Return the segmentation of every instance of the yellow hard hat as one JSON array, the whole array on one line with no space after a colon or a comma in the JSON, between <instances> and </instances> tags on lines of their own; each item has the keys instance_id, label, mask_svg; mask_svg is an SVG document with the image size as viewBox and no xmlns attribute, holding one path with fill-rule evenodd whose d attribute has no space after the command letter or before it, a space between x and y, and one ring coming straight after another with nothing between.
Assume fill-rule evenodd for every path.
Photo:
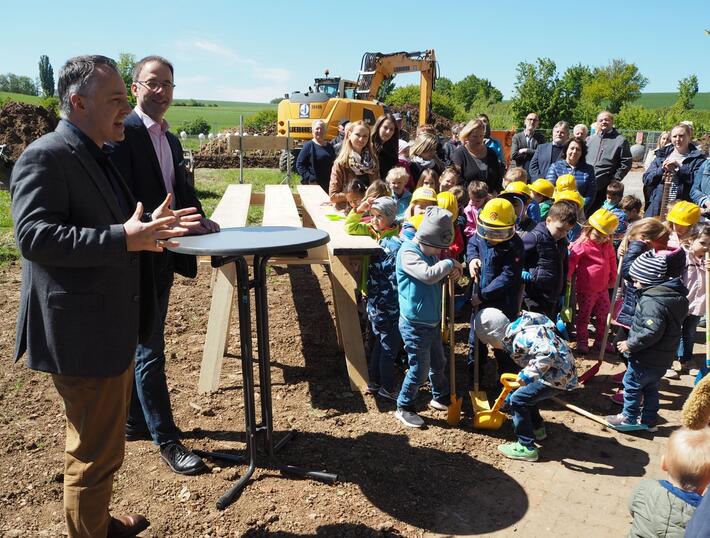
<instances>
[{"instance_id":1,"label":"yellow hard hat","mask_svg":"<svg viewBox=\"0 0 710 538\"><path fill-rule=\"evenodd\" d=\"M417 201L430 201L436 204L437 202L437 195L435 190L428 187L421 187L414 190L410 203L414 203Z\"/></svg>"},{"instance_id":2,"label":"yellow hard hat","mask_svg":"<svg viewBox=\"0 0 710 538\"><path fill-rule=\"evenodd\" d=\"M543 178L539 178L532 183L529 187L530 190L535 192L545 197L549 198L553 198L555 186L548 180Z\"/></svg>"},{"instance_id":3,"label":"yellow hard hat","mask_svg":"<svg viewBox=\"0 0 710 538\"><path fill-rule=\"evenodd\" d=\"M603 208L600 208L591 215L588 219L588 224L601 233L605 235L612 235L618 227L619 221L618 217L608 210Z\"/></svg>"},{"instance_id":4,"label":"yellow hard hat","mask_svg":"<svg viewBox=\"0 0 710 538\"><path fill-rule=\"evenodd\" d=\"M437 197L437 204L439 207L448 211L452 214L452 220L457 220L459 212L458 202L455 196L450 192L446 191L438 194Z\"/></svg>"},{"instance_id":5,"label":"yellow hard hat","mask_svg":"<svg viewBox=\"0 0 710 538\"><path fill-rule=\"evenodd\" d=\"M531 193L530 186L526 183L522 181L514 181L507 185L504 191L506 193L521 194L526 196L529 198L531 197Z\"/></svg>"},{"instance_id":6,"label":"yellow hard hat","mask_svg":"<svg viewBox=\"0 0 710 538\"><path fill-rule=\"evenodd\" d=\"M511 202L503 198L498 197L488 201L478 215L477 235L491 243L498 243L509 239L515 234L515 224L516 218L514 209Z\"/></svg>"},{"instance_id":7,"label":"yellow hard hat","mask_svg":"<svg viewBox=\"0 0 710 538\"><path fill-rule=\"evenodd\" d=\"M423 219L424 215L425 214L421 213L408 218L407 221L414 226L414 227L417 231Z\"/></svg>"},{"instance_id":8,"label":"yellow hard hat","mask_svg":"<svg viewBox=\"0 0 710 538\"><path fill-rule=\"evenodd\" d=\"M577 187L575 177L571 174L565 174L558 177L555 184L555 188L556 192L561 192L568 191L572 190L577 191Z\"/></svg>"},{"instance_id":9,"label":"yellow hard hat","mask_svg":"<svg viewBox=\"0 0 710 538\"><path fill-rule=\"evenodd\" d=\"M554 202L565 201L571 201L577 204L580 209L584 206L584 200L582 196L575 190L565 190L567 191L555 192L554 195Z\"/></svg>"},{"instance_id":10,"label":"yellow hard hat","mask_svg":"<svg viewBox=\"0 0 710 538\"><path fill-rule=\"evenodd\" d=\"M693 226L699 222L701 214L701 210L699 206L691 202L681 200L676 202L668 213L667 217L667 221L673 223L685 226Z\"/></svg>"}]
</instances>

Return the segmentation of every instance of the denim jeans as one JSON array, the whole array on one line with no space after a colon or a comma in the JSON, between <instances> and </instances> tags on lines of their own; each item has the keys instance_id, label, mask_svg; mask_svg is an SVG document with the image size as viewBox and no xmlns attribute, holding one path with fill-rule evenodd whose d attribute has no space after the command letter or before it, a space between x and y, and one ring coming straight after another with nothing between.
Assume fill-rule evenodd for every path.
<instances>
[{"instance_id":1,"label":"denim jeans","mask_svg":"<svg viewBox=\"0 0 710 538\"><path fill-rule=\"evenodd\" d=\"M659 389L660 381L666 372L667 367L655 367L642 365L637 360L629 359L623 380L624 390L624 400L623 415L632 422L636 422L641 415L641 423L651 427L656 426L658 420L659 400ZM643 409L640 408L643 396Z\"/></svg>"},{"instance_id":2,"label":"denim jeans","mask_svg":"<svg viewBox=\"0 0 710 538\"><path fill-rule=\"evenodd\" d=\"M368 370L370 382L380 385L390 392L394 390L394 363L401 347L401 338L396 320L381 317L370 319L371 327L374 337L372 349L368 366Z\"/></svg>"},{"instance_id":3,"label":"denim jeans","mask_svg":"<svg viewBox=\"0 0 710 538\"><path fill-rule=\"evenodd\" d=\"M135 381L128 418L129 427L136 430L148 429L154 443L159 445L179 439L179 433L173 418L165 373L165 357L164 326L168 308L170 292L174 278L172 258L172 254L153 255L155 281L157 301L156 316L153 322L153 331L148 340L137 346L135 358Z\"/></svg>"},{"instance_id":4,"label":"denim jeans","mask_svg":"<svg viewBox=\"0 0 710 538\"><path fill-rule=\"evenodd\" d=\"M678 358L682 363L686 363L692 360L693 352L694 339L701 316L688 314L683 323L681 338L677 353Z\"/></svg>"},{"instance_id":5,"label":"denim jeans","mask_svg":"<svg viewBox=\"0 0 710 538\"><path fill-rule=\"evenodd\" d=\"M544 384L538 380L516 389L507 400L512 415L514 430L520 444L532 449L535 441L534 430L543 426L543 420L541 416L537 405L540 401L551 398L565 391Z\"/></svg>"},{"instance_id":6,"label":"denim jeans","mask_svg":"<svg viewBox=\"0 0 710 538\"><path fill-rule=\"evenodd\" d=\"M414 412L414 403L419 387L426 379L428 374L431 383L433 399L445 405L450 404L450 390L448 378L446 372L447 361L444 355L440 324L433 326L414 323L400 317L399 322L399 327L408 359L409 368L404 380L397 401L397 407Z\"/></svg>"}]
</instances>

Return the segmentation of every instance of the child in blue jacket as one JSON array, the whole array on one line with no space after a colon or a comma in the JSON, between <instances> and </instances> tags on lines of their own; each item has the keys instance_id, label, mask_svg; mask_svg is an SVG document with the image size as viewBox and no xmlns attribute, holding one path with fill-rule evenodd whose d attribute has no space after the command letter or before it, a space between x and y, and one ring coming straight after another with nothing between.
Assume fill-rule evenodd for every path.
<instances>
[{"instance_id":1,"label":"child in blue jacket","mask_svg":"<svg viewBox=\"0 0 710 538\"><path fill-rule=\"evenodd\" d=\"M450 402L450 390L446 373L446 360L443 350L440 319L442 295L442 281L448 277L455 280L461 276L462 265L452 259L438 260L441 251L449 246L453 239L453 225L451 213L439 207L428 207L413 239L404 241L397 254L396 271L400 310L399 327L408 359L409 367L397 399L396 418L406 426L420 428L425 424L415 411L414 403L419 387L429 374L433 398L429 406L437 410L446 410Z\"/></svg>"},{"instance_id":2,"label":"child in blue jacket","mask_svg":"<svg viewBox=\"0 0 710 538\"><path fill-rule=\"evenodd\" d=\"M521 278L524 255L523 242L515 232L515 223L516 219L513 206L509 201L502 198L495 198L487 202L479 214L476 235L471 237L468 244L466 257L471 275L478 285L474 287L471 300L473 306L498 308L511 319L517 318L520 304ZM471 318L471 326L469 336L469 352L468 359L469 387L473 385L475 331L475 311ZM498 365L499 372L517 372L518 368L508 355L499 349L494 352ZM480 357L485 357L487 353L486 345L480 344Z\"/></svg>"},{"instance_id":3,"label":"child in blue jacket","mask_svg":"<svg viewBox=\"0 0 710 538\"><path fill-rule=\"evenodd\" d=\"M567 234L577 222L577 213L570 203L559 202L552 205L545 220L539 224L523 238L525 253L524 269L521 276L525 284L525 305L527 310L543 314L555 321L560 308L560 298L564 292L568 266L568 249Z\"/></svg>"},{"instance_id":4,"label":"child in blue jacket","mask_svg":"<svg viewBox=\"0 0 710 538\"><path fill-rule=\"evenodd\" d=\"M369 235L378 241L383 251L381 255L369 257L366 279L366 293L367 297L366 310L373 334L375 338L368 364L369 381L367 392L395 402L397 395L394 386L394 361L401 348L401 341L398 328L399 308L395 270L397 254L402 243L398 236L400 229L396 221L397 203L390 197L381 197L376 199L368 198L349 214L345 221L346 231L352 235ZM371 217L369 223L361 223L362 217L367 211Z\"/></svg>"}]
</instances>

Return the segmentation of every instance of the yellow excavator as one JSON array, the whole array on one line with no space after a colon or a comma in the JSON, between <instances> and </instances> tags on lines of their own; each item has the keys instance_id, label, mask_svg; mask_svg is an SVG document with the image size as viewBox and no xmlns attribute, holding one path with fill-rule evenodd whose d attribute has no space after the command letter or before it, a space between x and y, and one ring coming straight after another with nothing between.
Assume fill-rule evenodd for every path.
<instances>
[{"instance_id":1,"label":"yellow excavator","mask_svg":"<svg viewBox=\"0 0 710 538\"><path fill-rule=\"evenodd\" d=\"M326 139L331 140L338 135L338 124L345 119L352 121L363 120L373 126L376 118L385 112L384 104L376 99L382 83L401 73L420 72L420 96L419 123L424 124L430 116L432 93L437 74L437 65L434 50L427 50L422 52L364 53L357 82L329 76L329 71L325 70L325 78L315 78L314 85L306 92L293 92L278 104L277 136L289 136L300 144L312 138L311 127L314 120L321 119L326 123Z\"/></svg>"}]
</instances>

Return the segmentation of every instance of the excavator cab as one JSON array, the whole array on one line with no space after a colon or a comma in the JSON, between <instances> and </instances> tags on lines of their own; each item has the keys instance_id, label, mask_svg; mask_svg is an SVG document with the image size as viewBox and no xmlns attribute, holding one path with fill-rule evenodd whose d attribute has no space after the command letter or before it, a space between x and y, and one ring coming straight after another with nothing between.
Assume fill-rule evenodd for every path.
<instances>
[{"instance_id":1,"label":"excavator cab","mask_svg":"<svg viewBox=\"0 0 710 538\"><path fill-rule=\"evenodd\" d=\"M339 77L327 77L325 78L316 78L314 81L314 88L316 93L324 93L331 98L340 98L355 99L357 86L356 82L343 79Z\"/></svg>"}]
</instances>

